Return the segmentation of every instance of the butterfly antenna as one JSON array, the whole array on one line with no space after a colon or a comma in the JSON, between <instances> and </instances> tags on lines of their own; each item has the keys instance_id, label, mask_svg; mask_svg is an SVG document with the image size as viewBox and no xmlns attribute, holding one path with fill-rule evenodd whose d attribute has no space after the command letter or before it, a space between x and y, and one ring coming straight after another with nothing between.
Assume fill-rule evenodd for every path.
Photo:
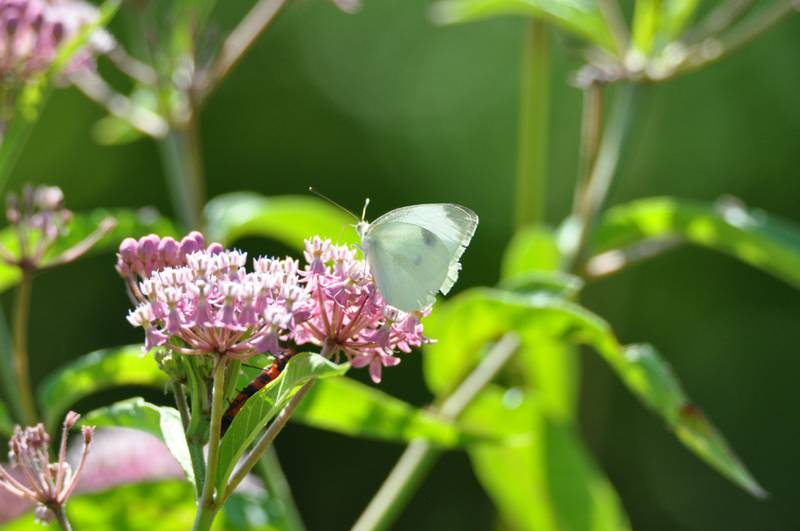
<instances>
[{"instance_id":1,"label":"butterfly antenna","mask_svg":"<svg viewBox=\"0 0 800 531\"><path fill-rule=\"evenodd\" d=\"M318 191L313 187L309 187L309 191L313 194L317 196L335 206L353 217L358 221L358 216L351 211L332 199L326 196Z\"/></svg>"},{"instance_id":2,"label":"butterfly antenna","mask_svg":"<svg viewBox=\"0 0 800 531\"><path fill-rule=\"evenodd\" d=\"M366 214L366 210L370 202L370 198L366 198L364 206L362 212L361 220L364 221L365 219Z\"/></svg>"}]
</instances>

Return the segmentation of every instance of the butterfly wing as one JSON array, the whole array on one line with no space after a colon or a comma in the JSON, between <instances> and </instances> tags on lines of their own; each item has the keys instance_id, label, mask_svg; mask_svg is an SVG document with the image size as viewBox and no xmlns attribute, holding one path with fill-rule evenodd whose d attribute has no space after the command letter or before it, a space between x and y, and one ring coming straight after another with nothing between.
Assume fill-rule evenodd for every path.
<instances>
[{"instance_id":1,"label":"butterfly wing","mask_svg":"<svg viewBox=\"0 0 800 531\"><path fill-rule=\"evenodd\" d=\"M441 203L439 204L428 204L414 205L393 210L376 219L372 224L371 231L375 230L383 224L394 223L405 223L421 227L434 234L448 250L448 268L446 276L443 282L437 289L446 295L456 281L461 267L459 261L476 230L479 218L472 210L457 204Z\"/></svg>"},{"instance_id":2,"label":"butterfly wing","mask_svg":"<svg viewBox=\"0 0 800 531\"><path fill-rule=\"evenodd\" d=\"M421 310L435 301L435 294L446 281L450 266L450 252L442 240L431 231L420 225L395 221L385 221L379 224L371 226L366 236L367 261L381 295L388 304L406 312Z\"/></svg>"}]
</instances>

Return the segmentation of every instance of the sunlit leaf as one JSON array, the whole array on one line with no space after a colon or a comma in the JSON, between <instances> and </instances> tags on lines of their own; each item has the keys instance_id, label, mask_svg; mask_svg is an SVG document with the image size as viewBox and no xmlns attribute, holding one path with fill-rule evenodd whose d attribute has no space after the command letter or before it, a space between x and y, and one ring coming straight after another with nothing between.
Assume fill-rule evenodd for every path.
<instances>
[{"instance_id":1,"label":"sunlit leaf","mask_svg":"<svg viewBox=\"0 0 800 531\"><path fill-rule=\"evenodd\" d=\"M13 431L13 422L11 418L4 402L0 399L0 435L4 435L9 436Z\"/></svg>"},{"instance_id":2,"label":"sunlit leaf","mask_svg":"<svg viewBox=\"0 0 800 531\"><path fill-rule=\"evenodd\" d=\"M615 42L595 2L587 0L445 0L434 5L433 17L435 21L444 24L460 23L503 15L523 15L539 17L606 49L614 50Z\"/></svg>"},{"instance_id":3,"label":"sunlit leaf","mask_svg":"<svg viewBox=\"0 0 800 531\"><path fill-rule=\"evenodd\" d=\"M157 233L161 235L175 235L176 231L171 222L149 208L136 211L127 209L96 209L89 212L74 214L67 228L66 234L55 242L47 254L43 265L47 266L47 260L55 258L65 250L80 242L95 231L102 221L110 217L116 220L116 226L93 246L87 255L115 251L120 242L126 237L138 237L151 233ZM0 261L0 292L16 285L20 277L19 269ZM16 255L19 246L17 236L12 226L0 230L0 244Z\"/></svg>"},{"instance_id":4,"label":"sunlit leaf","mask_svg":"<svg viewBox=\"0 0 800 531\"><path fill-rule=\"evenodd\" d=\"M328 203L313 196L288 196L266 197L253 193L239 192L216 197L207 204L205 212L209 239L228 245L243 237L256 236L272 239L299 250L303 248L304 239L317 235L341 243L352 243L356 241L356 234L353 228L354 219Z\"/></svg>"},{"instance_id":5,"label":"sunlit leaf","mask_svg":"<svg viewBox=\"0 0 800 531\"><path fill-rule=\"evenodd\" d=\"M46 425L52 427L59 423L68 409L79 400L93 393L109 388L126 385L162 386L169 382L166 374L158 368L153 356L143 355L141 346L135 345L96 351L80 357L54 372L43 381L38 390L38 400L45 414Z\"/></svg>"},{"instance_id":6,"label":"sunlit leaf","mask_svg":"<svg viewBox=\"0 0 800 531\"><path fill-rule=\"evenodd\" d=\"M501 268L501 275L503 279L536 272L554 272L559 269L561 261L560 253L554 232L546 227L536 226L524 228L516 233L506 248L503 257Z\"/></svg>"},{"instance_id":7,"label":"sunlit leaf","mask_svg":"<svg viewBox=\"0 0 800 531\"><path fill-rule=\"evenodd\" d=\"M607 323L584 308L559 298L544 296L524 296L488 289L473 289L456 296L429 318L425 328L439 342L426 348L425 363L425 376L430 388L439 396L446 395L477 363L482 345L509 331L515 331L524 341L528 334L542 334L568 343L589 345L604 358L639 400L659 414L687 447L726 477L757 497L763 495L764 491L730 449L724 439L690 401L666 363L649 347L627 347L620 345ZM559 409L550 403L546 408L550 414ZM544 382L557 390L559 383L555 382ZM557 396L549 391L543 396ZM530 346L535 349L535 339Z\"/></svg>"},{"instance_id":8,"label":"sunlit leaf","mask_svg":"<svg viewBox=\"0 0 800 531\"><path fill-rule=\"evenodd\" d=\"M566 298L574 298L583 287L583 280L579 277L565 273L559 272L533 272L518 275L502 280L498 285L499 288L513 292L533 294L534 293L542 293L560 296Z\"/></svg>"},{"instance_id":9,"label":"sunlit leaf","mask_svg":"<svg viewBox=\"0 0 800 531\"><path fill-rule=\"evenodd\" d=\"M748 209L731 202L714 205L699 202L678 200L673 198L649 198L614 207L603 215L593 239L593 252L597 254L618 249L624 249L645 240L678 237L695 244L725 253L777 277L795 287L800 289L800 227L768 215L761 211Z\"/></svg>"},{"instance_id":10,"label":"sunlit leaf","mask_svg":"<svg viewBox=\"0 0 800 531\"><path fill-rule=\"evenodd\" d=\"M453 423L432 413L415 407L382 391L349 378L332 378L317 382L301 403L291 419L315 427L357 437L363 437L400 442L407 442L417 439L424 439L438 446L451 447L459 445L462 441L463 435Z\"/></svg>"},{"instance_id":11,"label":"sunlit leaf","mask_svg":"<svg viewBox=\"0 0 800 531\"><path fill-rule=\"evenodd\" d=\"M349 364L338 365L317 354L311 353L299 353L291 358L279 377L248 399L236 416L221 441L220 448L219 472L216 483L221 487L230 475L237 461L267 424L303 385L313 379L322 379L341 375L347 372Z\"/></svg>"},{"instance_id":12,"label":"sunlit leaf","mask_svg":"<svg viewBox=\"0 0 800 531\"><path fill-rule=\"evenodd\" d=\"M139 397L135 397L104 407L92 411L84 416L81 421L83 425L102 427L120 427L136 429L147 432L161 439L182 468L188 480L194 484L195 479L189 452L180 415L176 409L152 404Z\"/></svg>"},{"instance_id":13,"label":"sunlit leaf","mask_svg":"<svg viewBox=\"0 0 800 531\"><path fill-rule=\"evenodd\" d=\"M513 529L543 531L622 531L631 528L614 488L598 469L583 445L574 424L551 418L540 406L533 393L520 388L504 389L494 387L484 390L461 418L466 426L474 425L502 436L498 442L473 444L468 451L478 478L500 511L502 519Z\"/></svg>"}]
</instances>

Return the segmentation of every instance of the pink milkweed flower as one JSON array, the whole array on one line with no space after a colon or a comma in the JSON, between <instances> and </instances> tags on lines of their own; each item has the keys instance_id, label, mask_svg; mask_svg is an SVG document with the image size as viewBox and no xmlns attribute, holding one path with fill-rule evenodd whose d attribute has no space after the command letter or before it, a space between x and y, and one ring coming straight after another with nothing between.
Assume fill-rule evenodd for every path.
<instances>
[{"instance_id":1,"label":"pink milkweed flower","mask_svg":"<svg viewBox=\"0 0 800 531\"><path fill-rule=\"evenodd\" d=\"M401 359L393 355L398 350L406 353L430 340L424 336L420 318L427 314L429 310L417 313L404 313L386 304L379 292L364 260L357 259L354 249L316 238L307 242L305 255L308 263L302 275L314 301L310 317L298 325L294 334L296 344L311 343L320 345L332 355L344 354L354 367L369 367L371 379L378 384L381 380L382 368L397 365Z\"/></svg>"},{"instance_id":2,"label":"pink milkweed flower","mask_svg":"<svg viewBox=\"0 0 800 531\"><path fill-rule=\"evenodd\" d=\"M49 448L50 438L41 423L33 427L22 428L17 425L9 444L9 459L12 466L21 470L24 479L17 479L0 465L0 486L15 496L28 500L36 504L35 514L38 521L47 522L53 520L54 512L63 508L76 487L81 473L85 466L92 440L93 428L83 426L83 448L77 469L73 472L66 459L67 453L67 439L69 431L81 417L77 413L70 411L65 418L57 462L50 464L49 459Z\"/></svg>"}]
</instances>

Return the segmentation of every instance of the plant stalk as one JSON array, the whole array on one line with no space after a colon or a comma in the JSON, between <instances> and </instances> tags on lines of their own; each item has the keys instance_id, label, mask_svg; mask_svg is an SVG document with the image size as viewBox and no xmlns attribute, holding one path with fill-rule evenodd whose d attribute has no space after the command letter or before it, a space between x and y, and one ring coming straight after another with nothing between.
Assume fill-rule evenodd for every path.
<instances>
[{"instance_id":1,"label":"plant stalk","mask_svg":"<svg viewBox=\"0 0 800 531\"><path fill-rule=\"evenodd\" d=\"M30 312L30 304L33 272L27 268L22 268L22 274L20 282L17 288L13 331L14 359L14 366L24 424L30 427L37 423L38 416L34 400L29 370L28 337L28 324Z\"/></svg>"},{"instance_id":2,"label":"plant stalk","mask_svg":"<svg viewBox=\"0 0 800 531\"><path fill-rule=\"evenodd\" d=\"M538 20L527 21L524 30L520 76L520 120L519 124L517 174L515 197L515 225L519 227L542 222L545 214L545 201L547 177L548 140L550 96L550 80L551 70L547 30L546 24Z\"/></svg>"},{"instance_id":3,"label":"plant stalk","mask_svg":"<svg viewBox=\"0 0 800 531\"><path fill-rule=\"evenodd\" d=\"M289 527L288 531L305 531L305 527L291 491L289 483L283 471L276 451L273 444L265 452L258 464L259 471L266 486L269 496L281 501L284 511L285 520Z\"/></svg>"},{"instance_id":4,"label":"plant stalk","mask_svg":"<svg viewBox=\"0 0 800 531\"><path fill-rule=\"evenodd\" d=\"M388 529L396 519L441 453L441 449L424 440L415 440L410 443L378 491L353 527L351 531L378 531ZM438 408L440 414L449 419L456 419L475 398L491 381L519 347L519 339L512 333L508 333L498 341L480 363L451 395Z\"/></svg>"},{"instance_id":5,"label":"plant stalk","mask_svg":"<svg viewBox=\"0 0 800 531\"><path fill-rule=\"evenodd\" d=\"M166 136L158 141L162 160L164 167L173 204L181 224L185 230L202 230L202 213L205 200L205 185L200 147L197 109L193 107L190 118L187 123L179 125L172 124Z\"/></svg>"},{"instance_id":6,"label":"plant stalk","mask_svg":"<svg viewBox=\"0 0 800 531\"><path fill-rule=\"evenodd\" d=\"M55 508L51 508L51 511L54 513L56 521L57 521L62 531L72 531L71 525L66 515L63 505L59 505Z\"/></svg>"}]
</instances>

